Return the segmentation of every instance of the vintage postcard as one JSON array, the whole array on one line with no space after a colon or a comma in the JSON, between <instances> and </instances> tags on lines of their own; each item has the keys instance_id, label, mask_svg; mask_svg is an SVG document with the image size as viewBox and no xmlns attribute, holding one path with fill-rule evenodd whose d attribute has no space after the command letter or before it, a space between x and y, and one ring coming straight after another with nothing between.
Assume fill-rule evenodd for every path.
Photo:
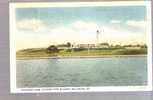
<instances>
[{"instance_id":1,"label":"vintage postcard","mask_svg":"<svg viewBox=\"0 0 153 100\"><path fill-rule=\"evenodd\" d=\"M115 1L113 2L56 2L52 3L47 2L31 3L10 3L10 67L11 93L28 93L51 92L98 92L121 91L152 91L152 42L151 19L151 1Z\"/></svg>"}]
</instances>

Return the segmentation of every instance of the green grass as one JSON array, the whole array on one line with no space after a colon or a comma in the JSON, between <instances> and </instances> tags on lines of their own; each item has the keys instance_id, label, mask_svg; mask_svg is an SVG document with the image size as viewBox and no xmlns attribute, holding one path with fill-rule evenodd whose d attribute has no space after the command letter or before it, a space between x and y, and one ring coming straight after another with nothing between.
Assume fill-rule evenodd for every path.
<instances>
[{"instance_id":1,"label":"green grass","mask_svg":"<svg viewBox=\"0 0 153 100\"><path fill-rule=\"evenodd\" d=\"M92 49L88 51L87 49L82 50L78 51L65 50L61 50L57 53L50 53L45 50L47 49L42 48L40 49L31 49L21 50L17 52L16 51L16 55L17 59L30 59L37 58L48 57L63 56L61 57L70 56L98 56L113 55L143 55L147 54L147 50L146 48L138 49L125 49L121 48L115 49Z\"/></svg>"}]
</instances>

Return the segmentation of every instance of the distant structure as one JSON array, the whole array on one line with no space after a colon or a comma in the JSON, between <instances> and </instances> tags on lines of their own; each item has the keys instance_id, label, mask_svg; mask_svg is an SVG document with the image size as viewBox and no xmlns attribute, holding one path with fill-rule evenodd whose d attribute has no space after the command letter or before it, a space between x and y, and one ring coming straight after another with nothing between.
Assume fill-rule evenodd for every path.
<instances>
[{"instance_id":1,"label":"distant structure","mask_svg":"<svg viewBox=\"0 0 153 100\"><path fill-rule=\"evenodd\" d=\"M98 29L96 32L96 44L98 47L99 43L99 37L100 31Z\"/></svg>"},{"instance_id":2,"label":"distant structure","mask_svg":"<svg viewBox=\"0 0 153 100\"><path fill-rule=\"evenodd\" d=\"M77 47L80 48L95 48L95 44L78 44Z\"/></svg>"}]
</instances>

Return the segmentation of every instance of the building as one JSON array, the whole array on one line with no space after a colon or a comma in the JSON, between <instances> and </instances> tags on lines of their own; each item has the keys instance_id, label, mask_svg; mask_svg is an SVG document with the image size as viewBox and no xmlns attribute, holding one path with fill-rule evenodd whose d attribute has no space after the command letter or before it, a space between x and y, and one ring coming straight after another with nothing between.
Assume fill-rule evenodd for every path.
<instances>
[{"instance_id":1,"label":"building","mask_svg":"<svg viewBox=\"0 0 153 100\"><path fill-rule=\"evenodd\" d=\"M95 48L97 46L94 44L78 44L77 47L80 48Z\"/></svg>"}]
</instances>

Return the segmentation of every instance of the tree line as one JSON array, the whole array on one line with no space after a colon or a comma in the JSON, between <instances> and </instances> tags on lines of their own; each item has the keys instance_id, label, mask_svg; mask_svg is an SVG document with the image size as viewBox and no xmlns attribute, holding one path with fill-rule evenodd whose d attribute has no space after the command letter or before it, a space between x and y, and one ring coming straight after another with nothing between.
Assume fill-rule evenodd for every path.
<instances>
[{"instance_id":1,"label":"tree line","mask_svg":"<svg viewBox=\"0 0 153 100\"><path fill-rule=\"evenodd\" d=\"M65 44L51 45L47 47L47 52L50 53L57 53L61 50L58 48L63 47L67 47L68 49L67 50L68 52L72 50L71 47L74 45L69 42L68 42ZM133 44L125 45L109 45L111 44L104 42L106 43L99 43L99 46L107 46L108 48L106 49L115 49L119 48L134 47L147 48L147 45L145 44L139 45L141 44L131 45ZM86 48L79 47L81 48L73 48L74 51L77 51L86 50ZM93 48L91 49L95 49L100 50L105 48Z\"/></svg>"}]
</instances>

